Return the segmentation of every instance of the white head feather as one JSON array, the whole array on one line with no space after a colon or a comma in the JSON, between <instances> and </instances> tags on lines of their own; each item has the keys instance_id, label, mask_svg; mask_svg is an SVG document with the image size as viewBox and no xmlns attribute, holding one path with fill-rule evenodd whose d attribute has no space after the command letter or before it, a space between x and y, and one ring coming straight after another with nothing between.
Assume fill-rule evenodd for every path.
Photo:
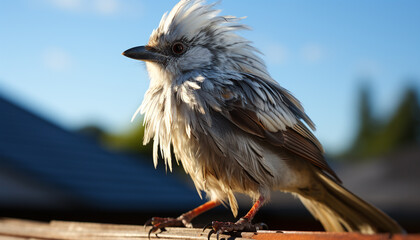
<instances>
[{"instance_id":1,"label":"white head feather","mask_svg":"<svg viewBox=\"0 0 420 240\"><path fill-rule=\"evenodd\" d=\"M150 37L148 45L156 48L165 53L175 41L182 41L187 46L188 50L183 56L172 59L165 68L171 75L180 72L184 73L190 70L203 68L222 67L224 71L236 71L255 74L269 81L274 81L269 75L262 59L257 56L258 50L251 46L251 42L236 34L237 30L249 29L245 25L238 23L242 18L238 18L233 16L219 16L220 10L213 9L215 4L206 5L203 0L181 0L170 12L163 15L158 28L153 31Z\"/></svg>"}]
</instances>

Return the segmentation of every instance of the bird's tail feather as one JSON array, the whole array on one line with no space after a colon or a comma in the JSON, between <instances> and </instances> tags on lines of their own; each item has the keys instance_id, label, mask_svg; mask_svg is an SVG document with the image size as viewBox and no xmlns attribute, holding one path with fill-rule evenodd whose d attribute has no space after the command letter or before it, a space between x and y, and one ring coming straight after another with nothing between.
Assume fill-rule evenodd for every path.
<instances>
[{"instance_id":1,"label":"bird's tail feather","mask_svg":"<svg viewBox=\"0 0 420 240\"><path fill-rule=\"evenodd\" d=\"M323 194L315 198L304 194L299 194L299 198L305 206L312 214L315 218L319 220L324 227L326 231L339 232L347 231L352 232L359 232L367 234L371 234L379 232L400 233L405 233L404 229L399 226L399 224L380 210L367 203L355 195L320 172L318 174L321 184L324 189Z\"/></svg>"}]
</instances>

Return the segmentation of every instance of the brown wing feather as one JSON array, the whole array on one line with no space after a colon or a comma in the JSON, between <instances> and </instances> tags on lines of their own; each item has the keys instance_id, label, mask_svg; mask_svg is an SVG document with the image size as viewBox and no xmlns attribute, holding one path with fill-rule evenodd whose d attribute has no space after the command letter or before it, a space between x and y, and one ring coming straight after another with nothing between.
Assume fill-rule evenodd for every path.
<instances>
[{"instance_id":1,"label":"brown wing feather","mask_svg":"<svg viewBox=\"0 0 420 240\"><path fill-rule=\"evenodd\" d=\"M298 123L293 126L293 129L301 135L308 139L314 144L315 144L318 149L323 153L324 152L323 148L321 144L318 140L313 134L303 123L299 121Z\"/></svg>"},{"instance_id":2,"label":"brown wing feather","mask_svg":"<svg viewBox=\"0 0 420 240\"><path fill-rule=\"evenodd\" d=\"M286 131L280 131L276 133L267 133L271 135L267 139L272 140L272 136L278 139L283 139L283 143L280 146L307 160L313 164L326 172L332 176L336 181L341 183L341 181L335 173L330 167L326 161L320 148L310 139L302 135L293 129L288 127ZM276 141L269 141L271 143L275 143L272 145L276 145Z\"/></svg>"},{"instance_id":3,"label":"brown wing feather","mask_svg":"<svg viewBox=\"0 0 420 240\"><path fill-rule=\"evenodd\" d=\"M266 132L263 125L258 121L254 121L257 117L255 113L255 112L246 109L240 108L233 108L229 113L230 117L230 121L243 130L253 135L260 136L258 137L264 138Z\"/></svg>"},{"instance_id":4,"label":"brown wing feather","mask_svg":"<svg viewBox=\"0 0 420 240\"><path fill-rule=\"evenodd\" d=\"M267 130L259 120L256 113L252 111L237 106L229 111L230 121L244 131L262 138L269 143L275 146L283 148L307 160L333 177L337 182L341 183L341 181L325 160L322 147L320 143L307 127L299 121L292 128L288 127L285 131L279 131L274 133Z\"/></svg>"}]
</instances>

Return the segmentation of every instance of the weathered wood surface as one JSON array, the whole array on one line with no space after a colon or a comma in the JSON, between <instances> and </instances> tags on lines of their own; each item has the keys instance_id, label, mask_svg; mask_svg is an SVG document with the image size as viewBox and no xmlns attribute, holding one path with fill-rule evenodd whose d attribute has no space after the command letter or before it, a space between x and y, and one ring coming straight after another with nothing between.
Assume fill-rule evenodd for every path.
<instances>
[{"instance_id":1,"label":"weathered wood surface","mask_svg":"<svg viewBox=\"0 0 420 240\"><path fill-rule=\"evenodd\" d=\"M24 239L39 240L78 240L119 239L124 240L128 239L132 240L137 239L147 239L149 229L145 229L141 226L93 223L56 221L49 222L49 223L15 219L0 218L0 240L20 240ZM260 231L256 233L243 233L237 236L221 235L219 239L235 239L239 240L252 239L268 240L285 239L291 240L304 239L316 240L319 239L341 239L339 240L352 239L381 240L389 239L398 240L420 240L420 234L400 235L389 236L388 234L364 235L353 233L336 233L314 232L268 231ZM202 229L182 228L168 228L168 230L157 235L159 240L180 239L207 239L208 230L202 232ZM151 239L156 239L153 233ZM216 239L215 234L211 239Z\"/></svg>"}]
</instances>

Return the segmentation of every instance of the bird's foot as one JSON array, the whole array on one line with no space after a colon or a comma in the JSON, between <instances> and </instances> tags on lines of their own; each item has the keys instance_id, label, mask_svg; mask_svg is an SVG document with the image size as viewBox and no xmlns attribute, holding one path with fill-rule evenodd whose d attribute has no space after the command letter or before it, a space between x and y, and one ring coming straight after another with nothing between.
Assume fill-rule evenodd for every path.
<instances>
[{"instance_id":1,"label":"bird's foot","mask_svg":"<svg viewBox=\"0 0 420 240\"><path fill-rule=\"evenodd\" d=\"M153 227L149 230L148 236L149 240L150 238L151 233L156 233L156 237L157 235L156 231L160 230L161 232L166 231L165 227L181 227L183 226L188 227L192 227L192 224L191 224L189 219L183 215L182 215L177 218L168 218L154 217L148 220L144 225L145 229L149 225Z\"/></svg>"},{"instance_id":2,"label":"bird's foot","mask_svg":"<svg viewBox=\"0 0 420 240\"><path fill-rule=\"evenodd\" d=\"M217 240L219 240L219 235L223 233L227 233L230 234L238 232L255 232L261 229L268 229L268 227L265 223L252 224L251 221L245 218L240 218L236 223L230 222L222 222L214 221L211 223L206 225L203 230L208 229L206 228L211 228L211 229L208 235L208 239L210 239L211 235L215 233L217 237Z\"/></svg>"}]
</instances>

